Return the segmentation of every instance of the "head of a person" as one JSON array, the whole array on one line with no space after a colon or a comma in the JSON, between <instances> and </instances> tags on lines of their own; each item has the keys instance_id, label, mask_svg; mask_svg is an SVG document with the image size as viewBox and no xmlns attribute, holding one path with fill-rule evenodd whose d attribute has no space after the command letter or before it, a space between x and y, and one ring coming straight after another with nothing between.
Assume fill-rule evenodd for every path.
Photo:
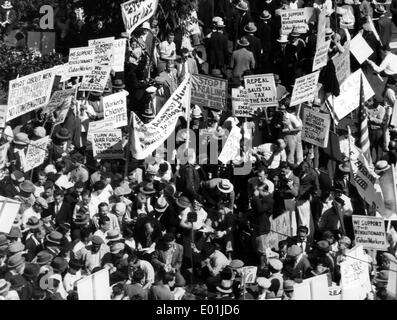
<instances>
[{"instance_id":1,"label":"head of a person","mask_svg":"<svg viewBox=\"0 0 397 320\"><path fill-rule=\"evenodd\" d=\"M47 177L44 171L40 171L38 174L37 181L38 186L44 186L45 182L47 181Z\"/></svg>"},{"instance_id":2,"label":"head of a person","mask_svg":"<svg viewBox=\"0 0 397 320\"><path fill-rule=\"evenodd\" d=\"M164 285L168 285L170 288L174 287L175 283L175 273L173 272L164 272L164 273L161 278Z\"/></svg>"},{"instance_id":3,"label":"head of a person","mask_svg":"<svg viewBox=\"0 0 397 320\"><path fill-rule=\"evenodd\" d=\"M145 274L143 270L141 269L137 269L137 270L133 272L132 277L132 281L135 283L143 285L145 280Z\"/></svg>"},{"instance_id":4,"label":"head of a person","mask_svg":"<svg viewBox=\"0 0 397 320\"><path fill-rule=\"evenodd\" d=\"M292 171L291 166L287 163L282 163L281 166L281 174L285 177Z\"/></svg>"},{"instance_id":5,"label":"head of a person","mask_svg":"<svg viewBox=\"0 0 397 320\"><path fill-rule=\"evenodd\" d=\"M105 184L103 185L107 186L111 183L112 179L112 175L108 172L103 172L105 173L101 173L101 181Z\"/></svg>"},{"instance_id":6,"label":"head of a person","mask_svg":"<svg viewBox=\"0 0 397 320\"><path fill-rule=\"evenodd\" d=\"M173 233L166 233L163 237L163 241L165 250L167 250L171 248L175 245L175 237Z\"/></svg>"},{"instance_id":7,"label":"head of a person","mask_svg":"<svg viewBox=\"0 0 397 320\"><path fill-rule=\"evenodd\" d=\"M60 204L64 199L64 191L59 189L58 189L54 191L54 199L56 204Z\"/></svg>"},{"instance_id":8,"label":"head of a person","mask_svg":"<svg viewBox=\"0 0 397 320\"><path fill-rule=\"evenodd\" d=\"M152 222L146 222L144 226L144 230L146 234L152 234L154 230L154 227Z\"/></svg>"},{"instance_id":9,"label":"head of a person","mask_svg":"<svg viewBox=\"0 0 397 320\"><path fill-rule=\"evenodd\" d=\"M109 205L107 203L103 202L98 205L98 212L100 216L107 216L107 215L109 212Z\"/></svg>"},{"instance_id":10,"label":"head of a person","mask_svg":"<svg viewBox=\"0 0 397 320\"><path fill-rule=\"evenodd\" d=\"M258 168L257 175L259 182L262 182L266 181L268 175L268 171L266 167L264 166L262 166Z\"/></svg>"},{"instance_id":11,"label":"head of a person","mask_svg":"<svg viewBox=\"0 0 397 320\"><path fill-rule=\"evenodd\" d=\"M94 235L91 240L92 241L91 250L92 253L98 253L101 247L104 242L103 239L98 236Z\"/></svg>"},{"instance_id":12,"label":"head of a person","mask_svg":"<svg viewBox=\"0 0 397 320\"><path fill-rule=\"evenodd\" d=\"M174 42L175 38L175 37L174 33L169 33L167 37L167 42L170 44Z\"/></svg>"},{"instance_id":13,"label":"head of a person","mask_svg":"<svg viewBox=\"0 0 397 320\"><path fill-rule=\"evenodd\" d=\"M77 196L81 196L83 191L84 191L84 183L80 181L79 181L74 184L74 189Z\"/></svg>"},{"instance_id":14,"label":"head of a person","mask_svg":"<svg viewBox=\"0 0 397 320\"><path fill-rule=\"evenodd\" d=\"M351 241L349 237L345 236L343 236L338 242L338 248L341 253L345 253L349 249L351 245Z\"/></svg>"},{"instance_id":15,"label":"head of a person","mask_svg":"<svg viewBox=\"0 0 397 320\"><path fill-rule=\"evenodd\" d=\"M130 276L134 274L136 271L140 269L140 260L138 256L136 251L132 251L128 257L128 271Z\"/></svg>"},{"instance_id":16,"label":"head of a person","mask_svg":"<svg viewBox=\"0 0 397 320\"><path fill-rule=\"evenodd\" d=\"M53 197L54 193L54 183L51 181L46 181L44 185L44 193L45 197L49 198Z\"/></svg>"},{"instance_id":17,"label":"head of a person","mask_svg":"<svg viewBox=\"0 0 397 320\"><path fill-rule=\"evenodd\" d=\"M189 57L189 50L186 48L182 48L181 51L181 57L183 61L186 61Z\"/></svg>"},{"instance_id":18,"label":"head of a person","mask_svg":"<svg viewBox=\"0 0 397 320\"><path fill-rule=\"evenodd\" d=\"M262 182L258 186L259 195L260 197L264 197L268 195L269 195L269 190L268 185Z\"/></svg>"},{"instance_id":19,"label":"head of a person","mask_svg":"<svg viewBox=\"0 0 397 320\"><path fill-rule=\"evenodd\" d=\"M275 144L274 147L274 152L277 153L281 152L286 149L286 144L284 140L282 139L278 139Z\"/></svg>"},{"instance_id":20,"label":"head of a person","mask_svg":"<svg viewBox=\"0 0 397 320\"><path fill-rule=\"evenodd\" d=\"M308 232L309 231L307 227L305 226L299 226L297 232L297 238L299 242L303 242L307 240Z\"/></svg>"},{"instance_id":21,"label":"head of a person","mask_svg":"<svg viewBox=\"0 0 397 320\"><path fill-rule=\"evenodd\" d=\"M106 187L104 183L102 182L104 181L99 181L95 182L92 188L94 189L92 190L98 194L100 194L105 188Z\"/></svg>"},{"instance_id":22,"label":"head of a person","mask_svg":"<svg viewBox=\"0 0 397 320\"><path fill-rule=\"evenodd\" d=\"M55 164L55 168L57 172L58 173L62 174L66 173L66 166L65 161L62 160L60 161Z\"/></svg>"},{"instance_id":23,"label":"head of a person","mask_svg":"<svg viewBox=\"0 0 397 320\"><path fill-rule=\"evenodd\" d=\"M82 200L84 205L88 205L90 203L91 199L91 194L89 190L83 190L81 193Z\"/></svg>"},{"instance_id":24,"label":"head of a person","mask_svg":"<svg viewBox=\"0 0 397 320\"><path fill-rule=\"evenodd\" d=\"M44 239L46 234L45 228L42 226L37 227L39 228L34 229L33 234L36 239L39 240L39 241Z\"/></svg>"},{"instance_id":25,"label":"head of a person","mask_svg":"<svg viewBox=\"0 0 397 320\"><path fill-rule=\"evenodd\" d=\"M170 60L166 62L166 70L169 74L175 67L175 63L172 61Z\"/></svg>"},{"instance_id":26,"label":"head of a person","mask_svg":"<svg viewBox=\"0 0 397 320\"><path fill-rule=\"evenodd\" d=\"M105 232L110 230L110 218L106 216L101 216L98 221L99 228L103 231Z\"/></svg>"},{"instance_id":27,"label":"head of a person","mask_svg":"<svg viewBox=\"0 0 397 320\"><path fill-rule=\"evenodd\" d=\"M279 241L278 245L279 251L281 254L286 255L287 251L288 243L286 240L282 240L280 241Z\"/></svg>"},{"instance_id":28,"label":"head of a person","mask_svg":"<svg viewBox=\"0 0 397 320\"><path fill-rule=\"evenodd\" d=\"M331 245L335 243L335 239L334 235L332 231L327 230L326 232L325 230L322 236L322 239L328 241L329 244Z\"/></svg>"}]
</instances>

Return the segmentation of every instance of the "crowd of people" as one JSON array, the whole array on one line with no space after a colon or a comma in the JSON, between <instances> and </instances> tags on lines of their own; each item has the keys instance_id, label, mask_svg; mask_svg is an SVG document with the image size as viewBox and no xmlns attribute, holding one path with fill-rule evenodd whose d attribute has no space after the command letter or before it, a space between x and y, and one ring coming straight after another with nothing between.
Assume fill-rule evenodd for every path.
<instances>
[{"instance_id":1,"label":"crowd of people","mask_svg":"<svg viewBox=\"0 0 397 320\"><path fill-rule=\"evenodd\" d=\"M175 30L161 38L155 17L145 22L130 35L126 32L112 36L127 39L124 72L111 72L111 86L102 94L92 93L87 97L79 92L72 100L64 122L58 125L40 109L7 122L2 131L0 144L10 143L6 159L2 159L0 187L1 203L7 198L21 203L9 233L0 233L0 300L77 300L77 281L104 269L108 270L112 300L241 300L294 299L294 286L306 279L326 273L330 287L339 285L341 280L340 266L355 243L352 215L379 215L359 194L350 176L349 155L337 157L332 149L316 147L302 140L302 121L298 106L289 106L295 79L311 72L316 49L318 16L321 10L326 10L326 40L331 40L327 64L321 69L319 82L322 86L308 106L321 112L330 113L324 101L331 95L338 96L340 88L332 58L344 52L344 44L360 32L374 52L362 66L352 57L351 72L360 69L369 76L379 75L386 84L384 90L366 102L373 166L380 172L396 162L397 139L394 128L389 125L396 99L397 57L390 50L392 26L397 16L397 2L393 0L390 9L393 19L386 17L387 5L366 0L320 1L221 1L199 0L195 9L200 32L188 33ZM224 138L232 127L238 126L251 147L241 146L241 154L227 164L208 162L209 156L188 147L169 153L169 147L159 148L145 160L134 159L126 146L127 161L123 159L97 159L93 157L91 142L87 137L89 123L103 118L103 97L118 92L127 92L128 118L132 110L146 123L151 122L188 74L201 74L228 80L229 89L244 86L244 76L272 72L277 88L277 106L272 109L258 108L251 118L236 118L229 99L223 111L192 105L189 122L181 117L175 129L176 148L187 145L187 125L199 136L199 130L205 129L212 135L205 142L221 151ZM372 290L368 292L366 300L394 299L386 291L391 260L395 260L397 238L389 225L387 250L371 256L367 253ZM280 11L305 7L314 7L305 34L293 29L289 35L281 34ZM24 159L28 146L33 142L49 135L51 139L46 151L45 162L26 172ZM62 34L61 50L67 62L69 29L76 28L73 42L86 47L79 30L85 27L72 25L66 30L55 29ZM276 235L272 222L287 212L289 216L289 233ZM257 266L255 283L244 283L244 266ZM54 87L54 91L76 87L78 78L71 79ZM248 163L252 166L245 175L236 175L235 171ZM89 35L90 39L102 37L99 20L96 32ZM1 8L5 13L12 9L11 1L5 1ZM129 140L130 128L126 125L122 129L125 140ZM334 134L345 135L345 128L333 127ZM373 19L380 41L371 28L369 20ZM361 126L354 112L354 125Z\"/></svg>"}]
</instances>

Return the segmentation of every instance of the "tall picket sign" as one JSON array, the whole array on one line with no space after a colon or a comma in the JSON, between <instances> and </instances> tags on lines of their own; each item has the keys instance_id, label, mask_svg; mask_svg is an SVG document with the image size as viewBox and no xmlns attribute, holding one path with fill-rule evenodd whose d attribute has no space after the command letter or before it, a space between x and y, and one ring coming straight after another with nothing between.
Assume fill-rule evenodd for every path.
<instances>
[{"instance_id":1,"label":"tall picket sign","mask_svg":"<svg viewBox=\"0 0 397 320\"><path fill-rule=\"evenodd\" d=\"M131 0L121 4L121 8L123 20L127 33L130 34L141 24L149 19L153 16L157 9L158 4L158 0Z\"/></svg>"}]
</instances>

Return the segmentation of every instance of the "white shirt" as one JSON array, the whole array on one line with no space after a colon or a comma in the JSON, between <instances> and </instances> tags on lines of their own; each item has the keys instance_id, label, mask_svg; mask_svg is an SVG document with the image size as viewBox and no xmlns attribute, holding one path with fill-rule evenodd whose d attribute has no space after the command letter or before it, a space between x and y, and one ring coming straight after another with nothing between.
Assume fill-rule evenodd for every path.
<instances>
[{"instance_id":1,"label":"white shirt","mask_svg":"<svg viewBox=\"0 0 397 320\"><path fill-rule=\"evenodd\" d=\"M379 72L383 71L388 75L392 75L397 74L397 55L393 54L394 53L389 52L386 56L379 67L375 63L370 60L368 60L371 65L375 71L379 73Z\"/></svg>"},{"instance_id":2,"label":"white shirt","mask_svg":"<svg viewBox=\"0 0 397 320\"><path fill-rule=\"evenodd\" d=\"M275 155L272 162L268 168L269 169L275 169L279 167L280 166L280 162L282 161L286 162L287 158L285 150L282 150L282 151ZM258 147L258 151L261 152L266 160L269 160L273 153L272 148L272 143L268 143L261 145Z\"/></svg>"},{"instance_id":3,"label":"white shirt","mask_svg":"<svg viewBox=\"0 0 397 320\"><path fill-rule=\"evenodd\" d=\"M193 223L193 228L194 230L198 230L202 228L204 225L208 215L206 211L202 208L201 207L199 211L197 211L197 221ZM192 211L193 210L189 207L187 208L186 208L180 213L179 217L182 221L187 222L187 219L188 213Z\"/></svg>"},{"instance_id":4,"label":"white shirt","mask_svg":"<svg viewBox=\"0 0 397 320\"><path fill-rule=\"evenodd\" d=\"M174 55L176 51L176 47L174 42L171 43L171 44L167 41L162 41L159 46L161 58L167 57L171 57L171 53L174 52Z\"/></svg>"},{"instance_id":5,"label":"white shirt","mask_svg":"<svg viewBox=\"0 0 397 320\"><path fill-rule=\"evenodd\" d=\"M74 287L75 282L81 279L82 278L81 271L77 271L75 275L72 274L68 272L64 277L63 283L65 291L68 292L72 291Z\"/></svg>"},{"instance_id":6,"label":"white shirt","mask_svg":"<svg viewBox=\"0 0 397 320\"><path fill-rule=\"evenodd\" d=\"M144 271L145 275L145 282L148 283L153 284L155 279L155 274L153 266L147 261L143 260L139 260L140 268Z\"/></svg>"}]
</instances>

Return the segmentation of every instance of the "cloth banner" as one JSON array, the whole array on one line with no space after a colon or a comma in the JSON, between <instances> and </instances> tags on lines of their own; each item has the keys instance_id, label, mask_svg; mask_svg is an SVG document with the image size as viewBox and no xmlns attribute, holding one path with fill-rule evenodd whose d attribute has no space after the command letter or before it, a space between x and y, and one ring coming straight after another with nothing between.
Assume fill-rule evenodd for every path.
<instances>
[{"instance_id":1,"label":"cloth banner","mask_svg":"<svg viewBox=\"0 0 397 320\"><path fill-rule=\"evenodd\" d=\"M93 145L93 156L98 159L119 159L124 157L124 154L122 142L122 133L120 129L110 131L101 131L92 133Z\"/></svg>"},{"instance_id":2,"label":"cloth banner","mask_svg":"<svg viewBox=\"0 0 397 320\"><path fill-rule=\"evenodd\" d=\"M127 100L125 92L121 91L121 92L106 96L103 98L104 118L105 120L109 120L113 122L115 128L123 127L128 125L127 110Z\"/></svg>"},{"instance_id":3,"label":"cloth banner","mask_svg":"<svg viewBox=\"0 0 397 320\"><path fill-rule=\"evenodd\" d=\"M206 107L219 110L224 110L226 107L226 96L227 92L228 84L227 80L201 75L195 74L191 76L191 103L197 105L201 107Z\"/></svg>"},{"instance_id":4,"label":"cloth banner","mask_svg":"<svg viewBox=\"0 0 397 320\"><path fill-rule=\"evenodd\" d=\"M322 113L312 110L309 108L305 107L303 111L303 116L302 123L303 121L302 134L302 140L303 140L319 147L326 148L328 144L329 133L330 127L331 122L330 115L326 113Z\"/></svg>"},{"instance_id":5,"label":"cloth banner","mask_svg":"<svg viewBox=\"0 0 397 320\"><path fill-rule=\"evenodd\" d=\"M236 117L252 117L253 115L253 111L251 107L250 102L248 95L248 91L245 89L236 88L232 88L231 94L232 94L231 98L232 104L232 109Z\"/></svg>"},{"instance_id":6,"label":"cloth banner","mask_svg":"<svg viewBox=\"0 0 397 320\"><path fill-rule=\"evenodd\" d=\"M111 290L109 276L109 270L103 269L86 277L82 279L77 281L77 292L79 300L111 300Z\"/></svg>"},{"instance_id":7,"label":"cloth banner","mask_svg":"<svg viewBox=\"0 0 397 320\"><path fill-rule=\"evenodd\" d=\"M144 124L134 112L132 112L133 120L132 129L133 127L131 151L134 158L139 160L144 159L152 154L152 152L162 145L165 140L174 132L177 123L180 116L186 116L190 107L190 97L191 89L190 80L191 78L188 74L183 81L164 105L154 119L149 124Z\"/></svg>"},{"instance_id":8,"label":"cloth banner","mask_svg":"<svg viewBox=\"0 0 397 320\"><path fill-rule=\"evenodd\" d=\"M157 9L158 4L158 0L131 0L121 4L121 8L123 20L127 33L130 34L141 24L149 19L153 16Z\"/></svg>"},{"instance_id":9,"label":"cloth banner","mask_svg":"<svg viewBox=\"0 0 397 320\"><path fill-rule=\"evenodd\" d=\"M49 142L49 136L47 136L35 141L31 141L27 148L25 161L24 172L27 172L41 165L44 161L46 156L47 151L47 146Z\"/></svg>"},{"instance_id":10,"label":"cloth banner","mask_svg":"<svg viewBox=\"0 0 397 320\"><path fill-rule=\"evenodd\" d=\"M245 89L248 91L248 95L250 100L251 107L275 106L278 105L277 96L277 91L274 78L274 74L262 74L260 75L244 76Z\"/></svg>"},{"instance_id":11,"label":"cloth banner","mask_svg":"<svg viewBox=\"0 0 397 320\"><path fill-rule=\"evenodd\" d=\"M91 47L87 47L71 48L69 52L68 70L67 74L71 77L81 76L85 75L90 74L94 66L95 52L95 47L93 46Z\"/></svg>"},{"instance_id":12,"label":"cloth banner","mask_svg":"<svg viewBox=\"0 0 397 320\"><path fill-rule=\"evenodd\" d=\"M339 121L343 119L347 115L358 107L360 102L360 78L362 74L365 101L366 101L375 95L375 94L364 73L359 69L348 77L343 83L340 87L340 95L336 97L332 98L332 95L328 99L329 104L333 106L333 110Z\"/></svg>"},{"instance_id":13,"label":"cloth banner","mask_svg":"<svg viewBox=\"0 0 397 320\"><path fill-rule=\"evenodd\" d=\"M382 218L369 216L364 216L352 215L353 222L353 226L355 237L355 242L357 245L361 245L365 248L378 250L382 251L386 251L388 247L388 243L386 239L386 235L384 219L382 216Z\"/></svg>"},{"instance_id":14,"label":"cloth banner","mask_svg":"<svg viewBox=\"0 0 397 320\"><path fill-rule=\"evenodd\" d=\"M29 112L37 109L49 103L52 88L55 76L55 73L53 69L48 69L12 80L9 84L7 119L9 121Z\"/></svg>"},{"instance_id":15,"label":"cloth banner","mask_svg":"<svg viewBox=\"0 0 397 320\"><path fill-rule=\"evenodd\" d=\"M225 166L228 162L233 160L239 155L240 151L240 141L242 137L240 130L240 127L236 126L234 126L231 131L221 152L219 155L218 160L222 162Z\"/></svg>"},{"instance_id":16,"label":"cloth banner","mask_svg":"<svg viewBox=\"0 0 397 320\"><path fill-rule=\"evenodd\" d=\"M95 65L93 69L91 70L90 74L84 76L81 84L79 88L79 91L89 91L98 92L102 93L104 90L107 84L110 75L111 67L112 66L102 65Z\"/></svg>"},{"instance_id":17,"label":"cloth banner","mask_svg":"<svg viewBox=\"0 0 397 320\"><path fill-rule=\"evenodd\" d=\"M312 73L296 79L295 82L291 99L290 107L291 106L297 105L304 102L311 102L314 98L317 91L317 87L319 75L319 71L317 71Z\"/></svg>"}]
</instances>

